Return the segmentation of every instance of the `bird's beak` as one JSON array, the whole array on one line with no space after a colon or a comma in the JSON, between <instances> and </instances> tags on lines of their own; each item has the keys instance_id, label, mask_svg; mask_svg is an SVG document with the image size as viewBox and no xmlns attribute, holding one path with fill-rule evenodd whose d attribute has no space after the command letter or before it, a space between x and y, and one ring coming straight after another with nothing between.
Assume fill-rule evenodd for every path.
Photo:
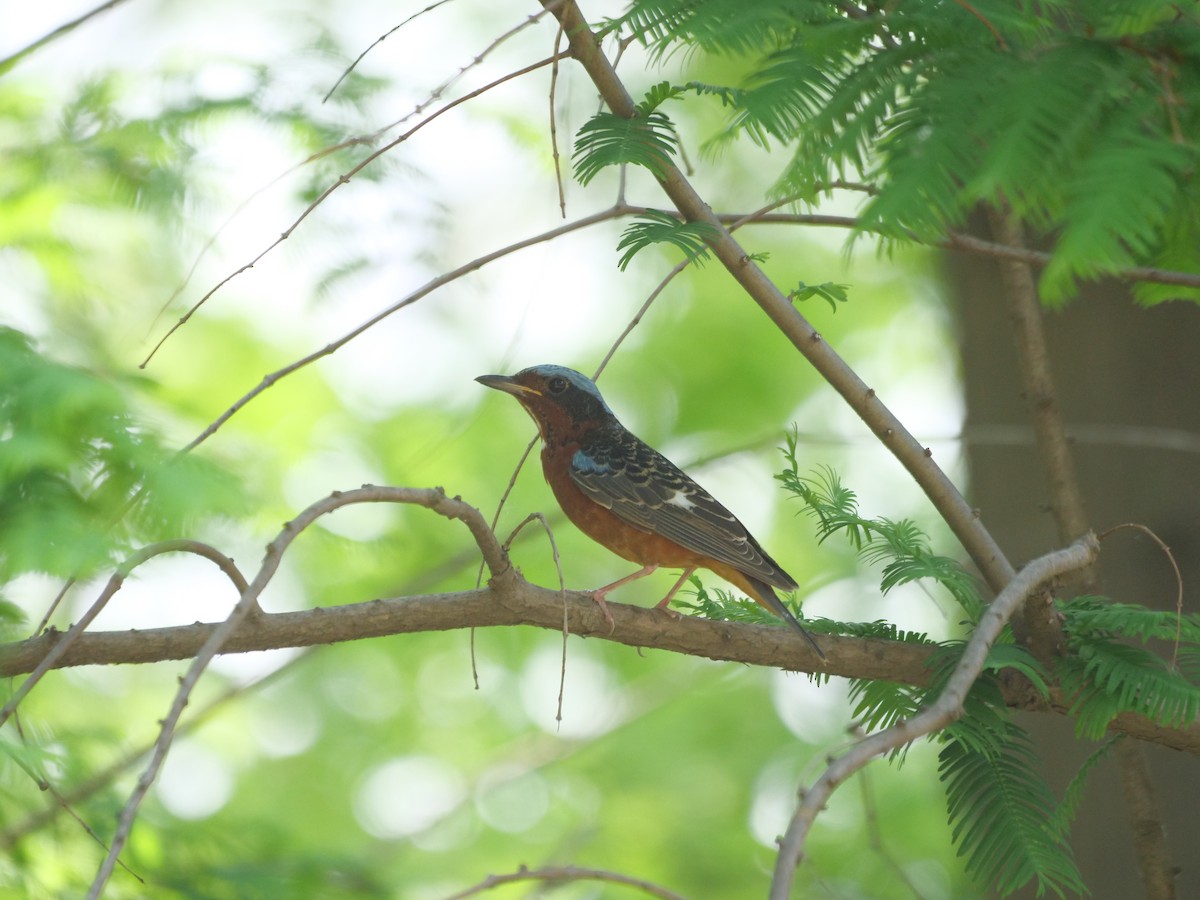
<instances>
[{"instance_id":1,"label":"bird's beak","mask_svg":"<svg viewBox=\"0 0 1200 900\"><path fill-rule=\"evenodd\" d=\"M497 375L481 375L474 380L487 387L502 391L518 397L531 394L537 396L541 396L541 392L535 389L519 383L509 376Z\"/></svg>"}]
</instances>

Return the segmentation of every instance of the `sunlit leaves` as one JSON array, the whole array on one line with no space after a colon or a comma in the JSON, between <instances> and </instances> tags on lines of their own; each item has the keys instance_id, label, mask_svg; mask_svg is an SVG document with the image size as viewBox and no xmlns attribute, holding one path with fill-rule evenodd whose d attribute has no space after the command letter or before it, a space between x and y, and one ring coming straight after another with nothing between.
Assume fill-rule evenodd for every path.
<instances>
[{"instance_id":1,"label":"sunlit leaves","mask_svg":"<svg viewBox=\"0 0 1200 900\"><path fill-rule=\"evenodd\" d=\"M178 458L132 416L126 399L115 384L88 372L42 358L23 335L11 329L0 329L0 583L24 572L46 572L61 576L84 574L113 561L114 555L127 549L131 538L176 537L185 523L203 511L230 511L240 506L231 482L199 458Z\"/></svg>"},{"instance_id":2,"label":"sunlit leaves","mask_svg":"<svg viewBox=\"0 0 1200 900\"><path fill-rule=\"evenodd\" d=\"M741 134L764 146L772 141L793 151L774 192L810 196L830 177L867 178L877 190L861 211L861 228L896 241L935 241L965 224L979 202L1010 207L1051 244L1051 260L1040 282L1044 300L1062 303L1074 294L1077 282L1138 265L1194 272L1200 198L1192 188L1198 157L1194 136L1200 120L1200 21L1159 0L1130 4L1066 2L1053 7L986 3L975 8L923 0L894 9L868 7L849 17L833 6L767 0L748 11L743 4L645 0L635 3L623 22L660 55L685 46L737 58L748 72L738 85L691 85L696 92L717 97L730 116L716 142ZM1138 293L1146 301L1197 296L1195 289L1155 287Z\"/></svg>"}]
</instances>

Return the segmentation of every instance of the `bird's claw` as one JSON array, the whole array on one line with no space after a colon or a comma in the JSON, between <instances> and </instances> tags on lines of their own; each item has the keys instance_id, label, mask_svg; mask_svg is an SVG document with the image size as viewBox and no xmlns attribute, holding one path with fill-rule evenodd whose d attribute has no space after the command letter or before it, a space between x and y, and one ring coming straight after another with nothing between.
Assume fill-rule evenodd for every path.
<instances>
[{"instance_id":1,"label":"bird's claw","mask_svg":"<svg viewBox=\"0 0 1200 900\"><path fill-rule=\"evenodd\" d=\"M615 622L608 608L604 598L606 592L601 590L592 593L592 597L601 610L610 627L609 635L615 632Z\"/></svg>"}]
</instances>

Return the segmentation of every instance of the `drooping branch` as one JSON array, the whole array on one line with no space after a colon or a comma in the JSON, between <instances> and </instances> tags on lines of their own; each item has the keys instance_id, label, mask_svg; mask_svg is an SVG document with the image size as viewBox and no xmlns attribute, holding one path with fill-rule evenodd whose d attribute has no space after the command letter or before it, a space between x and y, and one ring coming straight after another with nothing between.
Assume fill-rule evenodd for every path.
<instances>
[{"instance_id":1,"label":"drooping branch","mask_svg":"<svg viewBox=\"0 0 1200 900\"><path fill-rule=\"evenodd\" d=\"M989 651L1008 620L1027 597L1039 590L1042 584L1056 577L1079 570L1094 561L1100 546L1094 535L1087 535L1074 545L1035 560L1022 569L988 607L971 637L953 673L936 701L912 718L865 738L830 764L809 790L802 792L801 801L781 842L770 893L771 900L787 900L811 825L836 788L873 759L945 727L962 716L967 693L982 671Z\"/></svg>"}]
</instances>

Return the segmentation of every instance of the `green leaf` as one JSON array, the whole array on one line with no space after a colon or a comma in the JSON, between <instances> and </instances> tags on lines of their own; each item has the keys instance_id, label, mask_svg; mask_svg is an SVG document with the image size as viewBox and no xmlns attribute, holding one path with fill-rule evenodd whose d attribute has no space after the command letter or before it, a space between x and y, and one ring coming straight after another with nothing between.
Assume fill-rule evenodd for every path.
<instances>
[{"instance_id":1,"label":"green leaf","mask_svg":"<svg viewBox=\"0 0 1200 900\"><path fill-rule=\"evenodd\" d=\"M603 168L615 165L630 164L644 167L657 177L664 176L679 143L669 118L659 112L652 112L645 116L626 118L602 111L584 124L576 135L574 161L577 180L586 187Z\"/></svg>"},{"instance_id":2,"label":"green leaf","mask_svg":"<svg viewBox=\"0 0 1200 900\"><path fill-rule=\"evenodd\" d=\"M817 285L809 285L801 281L788 295L788 299L794 302L803 302L815 296L826 300L830 305L832 310L836 313L838 303L846 303L849 299L847 292L849 285L827 282Z\"/></svg>"},{"instance_id":3,"label":"green leaf","mask_svg":"<svg viewBox=\"0 0 1200 900\"><path fill-rule=\"evenodd\" d=\"M700 263L709 255L708 241L714 239L719 233L716 228L705 222L685 222L668 212L656 210L649 210L625 229L616 249L625 251L617 263L622 271L638 252L655 243L667 243L680 249L689 262Z\"/></svg>"},{"instance_id":4,"label":"green leaf","mask_svg":"<svg viewBox=\"0 0 1200 900\"><path fill-rule=\"evenodd\" d=\"M1056 801L1039 773L1041 763L1030 737L1011 722L1004 731L1002 744L993 750L976 749L959 740L949 740L939 754L939 772L947 788L947 806L954 840L970 871L982 882L993 886L1003 897L1035 881L1039 897L1047 888L1062 897L1065 892L1082 893L1087 892L1068 844L1061 840L1055 828Z\"/></svg>"}]
</instances>

